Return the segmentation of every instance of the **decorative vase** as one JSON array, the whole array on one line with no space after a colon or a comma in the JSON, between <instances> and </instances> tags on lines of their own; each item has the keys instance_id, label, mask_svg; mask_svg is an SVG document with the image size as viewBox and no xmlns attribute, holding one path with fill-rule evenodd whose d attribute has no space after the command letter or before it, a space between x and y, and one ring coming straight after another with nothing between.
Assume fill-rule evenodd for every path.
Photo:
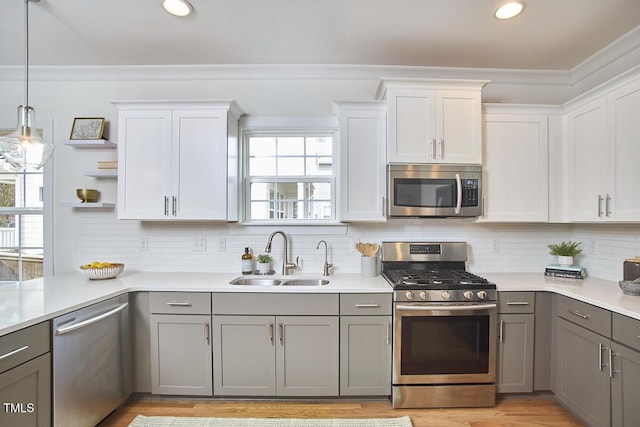
<instances>
[{"instance_id":1,"label":"decorative vase","mask_svg":"<svg viewBox=\"0 0 640 427\"><path fill-rule=\"evenodd\" d=\"M261 274L267 274L270 272L271 268L271 262L265 262L267 263L259 262L257 263L258 273Z\"/></svg>"},{"instance_id":2,"label":"decorative vase","mask_svg":"<svg viewBox=\"0 0 640 427\"><path fill-rule=\"evenodd\" d=\"M557 258L557 260L558 264L568 266L573 265L574 259L574 257L572 256L562 256L558 255Z\"/></svg>"}]
</instances>

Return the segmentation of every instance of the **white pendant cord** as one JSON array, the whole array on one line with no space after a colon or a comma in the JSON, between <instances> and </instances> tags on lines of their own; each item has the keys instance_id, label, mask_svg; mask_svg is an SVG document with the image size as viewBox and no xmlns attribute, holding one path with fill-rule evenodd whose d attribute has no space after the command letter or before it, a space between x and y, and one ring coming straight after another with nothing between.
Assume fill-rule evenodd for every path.
<instances>
[{"instance_id":1,"label":"white pendant cord","mask_svg":"<svg viewBox=\"0 0 640 427\"><path fill-rule=\"evenodd\" d=\"M29 0L25 0L25 54L25 73L24 71L25 79L25 106L29 106Z\"/></svg>"}]
</instances>

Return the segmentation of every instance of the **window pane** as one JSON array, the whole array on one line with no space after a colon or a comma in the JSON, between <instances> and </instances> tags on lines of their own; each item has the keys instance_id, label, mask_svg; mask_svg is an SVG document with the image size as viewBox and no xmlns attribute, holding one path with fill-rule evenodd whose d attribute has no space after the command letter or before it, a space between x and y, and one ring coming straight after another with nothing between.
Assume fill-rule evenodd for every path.
<instances>
[{"instance_id":1,"label":"window pane","mask_svg":"<svg viewBox=\"0 0 640 427\"><path fill-rule=\"evenodd\" d=\"M276 156L276 138L270 137L251 137L249 141L249 154L251 157L260 156Z\"/></svg>"},{"instance_id":2,"label":"window pane","mask_svg":"<svg viewBox=\"0 0 640 427\"><path fill-rule=\"evenodd\" d=\"M304 157L279 157L278 160L278 176L304 176Z\"/></svg>"},{"instance_id":3,"label":"window pane","mask_svg":"<svg viewBox=\"0 0 640 427\"><path fill-rule=\"evenodd\" d=\"M22 230L22 240L21 245L24 249L24 252L29 254L36 253L41 253L43 244L43 215L21 215L20 218Z\"/></svg>"},{"instance_id":4,"label":"window pane","mask_svg":"<svg viewBox=\"0 0 640 427\"><path fill-rule=\"evenodd\" d=\"M270 214L271 211L269 202L251 202L251 219L260 220L272 218Z\"/></svg>"},{"instance_id":5,"label":"window pane","mask_svg":"<svg viewBox=\"0 0 640 427\"><path fill-rule=\"evenodd\" d=\"M256 158L250 158L249 165L249 172L250 176L276 176L276 157L258 157Z\"/></svg>"},{"instance_id":6,"label":"window pane","mask_svg":"<svg viewBox=\"0 0 640 427\"><path fill-rule=\"evenodd\" d=\"M332 157L311 157L306 159L306 171L307 171L306 175L311 176L329 176L333 174L332 161Z\"/></svg>"},{"instance_id":7,"label":"window pane","mask_svg":"<svg viewBox=\"0 0 640 427\"><path fill-rule=\"evenodd\" d=\"M277 153L279 156L304 155L304 138L300 137L279 137L278 140L278 148Z\"/></svg>"},{"instance_id":8,"label":"window pane","mask_svg":"<svg viewBox=\"0 0 640 427\"><path fill-rule=\"evenodd\" d=\"M15 215L0 215L0 249L14 248L18 245L16 222Z\"/></svg>"},{"instance_id":9,"label":"window pane","mask_svg":"<svg viewBox=\"0 0 640 427\"><path fill-rule=\"evenodd\" d=\"M323 202L308 202L308 219L332 219L331 201L325 201Z\"/></svg>"},{"instance_id":10,"label":"window pane","mask_svg":"<svg viewBox=\"0 0 640 427\"><path fill-rule=\"evenodd\" d=\"M332 198L331 189L331 185L328 183L311 183L310 186L309 194L308 198L310 199L330 201Z\"/></svg>"},{"instance_id":11,"label":"window pane","mask_svg":"<svg viewBox=\"0 0 640 427\"><path fill-rule=\"evenodd\" d=\"M307 150L306 148L307 155L319 155L332 156L332 137L306 137Z\"/></svg>"}]
</instances>

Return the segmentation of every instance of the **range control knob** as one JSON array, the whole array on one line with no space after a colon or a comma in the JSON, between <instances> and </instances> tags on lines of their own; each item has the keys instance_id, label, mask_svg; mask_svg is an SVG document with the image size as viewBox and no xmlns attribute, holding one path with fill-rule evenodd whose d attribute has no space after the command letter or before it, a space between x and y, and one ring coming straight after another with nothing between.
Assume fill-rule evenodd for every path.
<instances>
[{"instance_id":1,"label":"range control knob","mask_svg":"<svg viewBox=\"0 0 640 427\"><path fill-rule=\"evenodd\" d=\"M487 295L486 291L479 291L477 294L478 299L482 300L486 299Z\"/></svg>"},{"instance_id":2,"label":"range control knob","mask_svg":"<svg viewBox=\"0 0 640 427\"><path fill-rule=\"evenodd\" d=\"M428 296L427 292L423 291L422 290L419 294L420 299L425 300L429 299L428 298Z\"/></svg>"},{"instance_id":3,"label":"range control knob","mask_svg":"<svg viewBox=\"0 0 640 427\"><path fill-rule=\"evenodd\" d=\"M414 296L412 291L406 291L405 296L407 300L413 300Z\"/></svg>"},{"instance_id":4,"label":"range control knob","mask_svg":"<svg viewBox=\"0 0 640 427\"><path fill-rule=\"evenodd\" d=\"M451 296L449 292L447 291L443 291L441 294L442 299L445 300L449 300Z\"/></svg>"},{"instance_id":5,"label":"range control knob","mask_svg":"<svg viewBox=\"0 0 640 427\"><path fill-rule=\"evenodd\" d=\"M473 297L473 291L465 291L463 294L464 298L467 300L471 300Z\"/></svg>"}]
</instances>

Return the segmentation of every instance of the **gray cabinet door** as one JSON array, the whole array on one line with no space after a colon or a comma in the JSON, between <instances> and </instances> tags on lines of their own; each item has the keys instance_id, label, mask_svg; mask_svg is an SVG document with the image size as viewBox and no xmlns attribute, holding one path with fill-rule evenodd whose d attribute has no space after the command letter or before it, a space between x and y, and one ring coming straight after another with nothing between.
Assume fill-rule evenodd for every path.
<instances>
[{"instance_id":1,"label":"gray cabinet door","mask_svg":"<svg viewBox=\"0 0 640 427\"><path fill-rule=\"evenodd\" d=\"M497 369L497 389L498 393L533 392L534 325L535 321L533 314L501 314L499 318L499 335Z\"/></svg>"},{"instance_id":2,"label":"gray cabinet door","mask_svg":"<svg viewBox=\"0 0 640 427\"><path fill-rule=\"evenodd\" d=\"M3 406L0 411L0 425L16 427L47 427L51 425L51 360L50 353L45 354L0 374L0 401Z\"/></svg>"},{"instance_id":3,"label":"gray cabinet door","mask_svg":"<svg viewBox=\"0 0 640 427\"><path fill-rule=\"evenodd\" d=\"M338 316L276 316L278 342L276 344L276 390L278 396L338 396L339 360L339 325Z\"/></svg>"},{"instance_id":4,"label":"gray cabinet door","mask_svg":"<svg viewBox=\"0 0 640 427\"><path fill-rule=\"evenodd\" d=\"M605 365L607 361L606 350L610 344L610 340L598 334L558 317L557 322L557 374L556 397L593 427L610 425L610 388L609 367Z\"/></svg>"},{"instance_id":5,"label":"gray cabinet door","mask_svg":"<svg viewBox=\"0 0 640 427\"><path fill-rule=\"evenodd\" d=\"M218 396L275 396L275 316L213 316L213 331L214 343L213 353L214 381L214 393Z\"/></svg>"},{"instance_id":6,"label":"gray cabinet door","mask_svg":"<svg viewBox=\"0 0 640 427\"><path fill-rule=\"evenodd\" d=\"M211 316L207 315L151 315L151 389L153 394L196 395L212 395L212 356L210 340L211 334L210 326Z\"/></svg>"},{"instance_id":7,"label":"gray cabinet door","mask_svg":"<svg viewBox=\"0 0 640 427\"><path fill-rule=\"evenodd\" d=\"M640 405L638 405L638 398L640 395L640 352L635 351L616 343L612 343L613 359L613 369L611 382L612 402L612 426L640 426Z\"/></svg>"},{"instance_id":8,"label":"gray cabinet door","mask_svg":"<svg viewBox=\"0 0 640 427\"><path fill-rule=\"evenodd\" d=\"M340 395L358 395L362 396L373 395L386 396L391 394L391 359L392 355L391 346L391 316L340 316Z\"/></svg>"}]
</instances>

